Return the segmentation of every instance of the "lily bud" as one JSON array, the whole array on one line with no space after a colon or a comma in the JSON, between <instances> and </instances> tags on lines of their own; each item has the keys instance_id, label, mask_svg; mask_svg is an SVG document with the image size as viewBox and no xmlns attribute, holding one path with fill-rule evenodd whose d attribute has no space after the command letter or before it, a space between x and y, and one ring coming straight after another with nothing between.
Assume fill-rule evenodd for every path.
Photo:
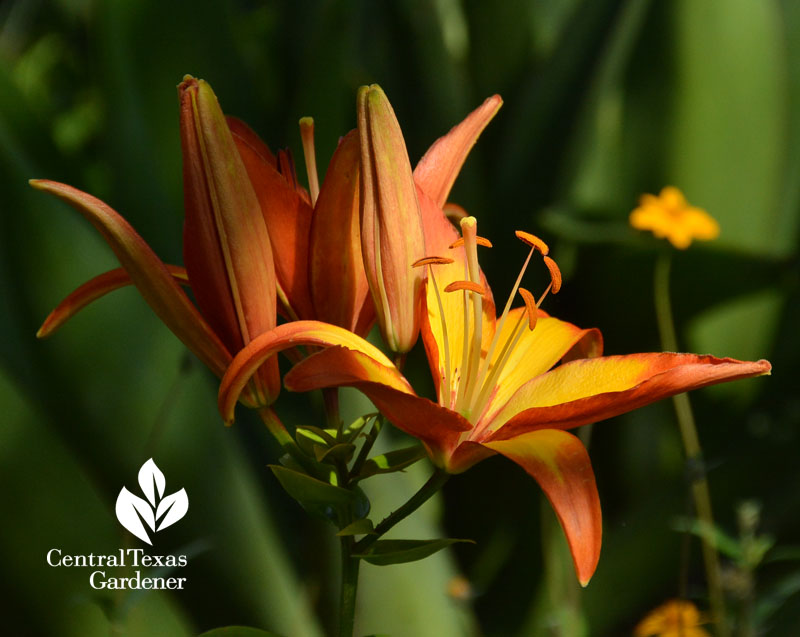
<instances>
[{"instance_id":1,"label":"lily bud","mask_svg":"<svg viewBox=\"0 0 800 637\"><path fill-rule=\"evenodd\" d=\"M361 238L364 264L383 339L394 352L403 353L411 349L418 337L421 315L420 296L424 274L421 268L412 268L413 263L426 256L421 214L410 163L401 130L393 110L383 90L377 85L361 87L358 93L357 107L362 169L360 208Z\"/></svg>"},{"instance_id":2,"label":"lily bud","mask_svg":"<svg viewBox=\"0 0 800 637\"><path fill-rule=\"evenodd\" d=\"M216 97L207 82L186 76L179 87L185 211L184 234L184 261L194 295L201 312L230 351L236 353L260 334L276 327L276 281L270 240L258 200ZM271 404L281 389L277 360L273 357L262 366L251 387L256 403Z\"/></svg>"}]
</instances>

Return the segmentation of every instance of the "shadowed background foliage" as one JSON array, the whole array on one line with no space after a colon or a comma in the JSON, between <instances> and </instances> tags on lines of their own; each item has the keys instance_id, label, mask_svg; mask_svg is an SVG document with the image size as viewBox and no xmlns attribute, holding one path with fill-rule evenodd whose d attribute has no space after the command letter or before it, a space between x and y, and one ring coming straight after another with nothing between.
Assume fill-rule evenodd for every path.
<instances>
[{"instance_id":1,"label":"shadowed background foliage","mask_svg":"<svg viewBox=\"0 0 800 637\"><path fill-rule=\"evenodd\" d=\"M489 94L500 93L506 103L474 149L451 197L475 215L496 248L481 255L496 298L505 298L526 252L512 235L518 227L543 235L564 270L565 287L545 308L562 319L603 329L608 354L660 349L652 298L652 269L660 244L627 228L627 216L640 195L673 183L720 221L721 238L674 256L672 298L683 349L774 362L773 377L704 390L693 395L718 525L735 537L738 503L753 499L761 505L760 528L778 543L758 570L754 606L761 629L787 636L800 621L800 469L798 229L800 181L800 4L786 1L511 0L499 3L462 0L229 2L130 0L8 0L0 5L0 407L0 495L4 633L40 635L186 635L233 623L257 626L288 635L320 635L330 632L336 603L336 547L324 522L308 519L265 468L279 456L262 425L245 414L227 431L215 410L216 382L160 323L133 290L120 290L79 315L54 338L38 343L34 333L47 313L69 290L114 265L113 256L90 226L73 211L26 186L30 177L52 178L91 192L121 212L166 262L181 263L182 188L176 86L186 72L210 81L225 111L245 119L273 148L288 146L301 158L297 119L314 115L320 164L325 165L339 137L355 126L355 92L362 83L381 83L398 114L412 161ZM413 565L363 568L357 632L398 635L626 635L648 610L682 591L707 608L698 540L690 539L688 570L682 578L682 536L675 520L690 513L685 468L670 401L595 426L589 445L604 509L604 545L599 568L587 590L578 589L552 516L535 483L512 463L491 459L449 482L442 495L398 529L402 537L454 536L477 540ZM191 502L187 518L160 535L153 552L189 554L187 590L168 594L92 591L87 568L49 568L44 557L52 547L69 554L108 554L136 543L119 527L112 510L121 486L135 487L137 468L152 455L166 475L168 493L185 486ZM422 462L407 472L371 480L375 520L405 500L430 471ZM278 410L288 424L315 424L321 415L318 397L283 396ZM430 387L422 354L408 362L414 387ZM731 611L738 611L735 569L726 557ZM356 415L365 409L363 398L347 393L343 402ZM545 287L545 271L527 274L534 290Z\"/></svg>"}]
</instances>

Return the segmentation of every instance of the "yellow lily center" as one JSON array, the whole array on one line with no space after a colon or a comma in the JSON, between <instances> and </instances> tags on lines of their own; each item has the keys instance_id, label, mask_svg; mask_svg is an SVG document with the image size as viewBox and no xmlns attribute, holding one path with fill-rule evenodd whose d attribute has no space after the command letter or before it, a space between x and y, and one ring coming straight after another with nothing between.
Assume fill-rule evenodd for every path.
<instances>
[{"instance_id":1,"label":"yellow lily center","mask_svg":"<svg viewBox=\"0 0 800 637\"><path fill-rule=\"evenodd\" d=\"M414 266L427 266L429 270L428 280L438 304L444 364L442 369L440 401L444 406L458 412L473 424L477 424L490 399L505 366L526 330L535 330L538 308L548 293L557 293L561 285L561 276L557 264L548 255L549 249L545 242L534 235L519 231L516 236L530 246L530 250L510 294L502 314L496 323L484 320L483 304L487 291L478 263L477 250L478 245L491 247L491 243L477 234L476 218L468 216L461 220L462 237L451 245L450 249L464 248L464 278L450 283L444 288L443 293L464 295L460 313L446 314L440 290L434 274L434 266L453 263L452 259L441 257L430 257L417 261ZM538 251L542 255L550 274L550 283L537 302L533 294L520 286L525 271L533 254ZM448 321L456 334L460 326L462 335L460 367L456 366L450 351L448 332ZM509 331L502 330L518 292L526 307L518 316L516 325ZM487 348L483 347L485 329L492 331L485 334L492 339ZM477 428L470 432L470 438L482 433Z\"/></svg>"}]
</instances>

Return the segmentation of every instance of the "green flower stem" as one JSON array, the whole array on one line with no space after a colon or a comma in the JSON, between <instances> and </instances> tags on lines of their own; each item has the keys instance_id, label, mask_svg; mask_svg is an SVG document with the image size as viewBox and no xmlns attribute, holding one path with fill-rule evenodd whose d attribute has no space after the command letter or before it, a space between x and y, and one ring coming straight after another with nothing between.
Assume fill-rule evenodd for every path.
<instances>
[{"instance_id":1,"label":"green flower stem","mask_svg":"<svg viewBox=\"0 0 800 637\"><path fill-rule=\"evenodd\" d=\"M698 475L692 475L691 492L698 518L703 526L709 530L714 529L710 493L707 479L703 470L703 455L688 394L682 393L673 397L679 429L688 463L702 468ZM658 257L655 268L654 283L655 305L662 348L666 351L674 352L678 351L677 341L671 307L670 288L671 253L664 253ZM726 637L730 634L726 620L725 605L721 579L719 559L716 546L705 533L702 537L702 551L708 587L712 618L718 635Z\"/></svg>"},{"instance_id":2,"label":"green flower stem","mask_svg":"<svg viewBox=\"0 0 800 637\"><path fill-rule=\"evenodd\" d=\"M353 557L354 540L352 536L342 537L340 541L341 551L341 581L339 615L339 637L352 637L354 626L360 559Z\"/></svg>"},{"instance_id":3,"label":"green flower stem","mask_svg":"<svg viewBox=\"0 0 800 637\"><path fill-rule=\"evenodd\" d=\"M439 491L449 478L449 473L437 467L434 472L426 483L402 506L382 520L375 528L374 533L364 537L353 546L353 554L362 554L367 550L383 535L417 509Z\"/></svg>"}]
</instances>

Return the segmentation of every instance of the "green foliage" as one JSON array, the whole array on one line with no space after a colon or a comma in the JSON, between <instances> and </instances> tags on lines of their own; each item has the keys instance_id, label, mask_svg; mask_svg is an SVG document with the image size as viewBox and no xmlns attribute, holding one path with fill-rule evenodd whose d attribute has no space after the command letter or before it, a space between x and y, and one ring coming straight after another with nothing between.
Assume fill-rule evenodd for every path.
<instances>
[{"instance_id":1,"label":"green foliage","mask_svg":"<svg viewBox=\"0 0 800 637\"><path fill-rule=\"evenodd\" d=\"M446 538L431 540L379 540L372 545L369 550L362 554L357 554L356 556L373 565L382 566L411 562L423 559L456 543L473 542L470 540Z\"/></svg>"}]
</instances>

